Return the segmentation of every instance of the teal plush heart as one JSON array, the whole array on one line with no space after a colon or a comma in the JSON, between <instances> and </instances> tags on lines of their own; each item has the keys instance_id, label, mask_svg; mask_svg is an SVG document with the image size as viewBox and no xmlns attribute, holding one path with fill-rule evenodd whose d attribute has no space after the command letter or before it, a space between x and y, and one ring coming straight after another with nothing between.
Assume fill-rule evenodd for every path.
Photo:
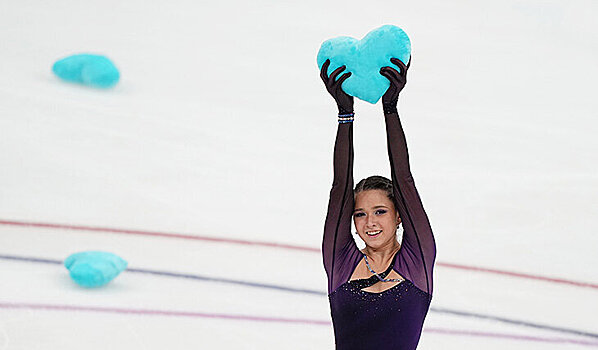
<instances>
[{"instance_id":1,"label":"teal plush heart","mask_svg":"<svg viewBox=\"0 0 598 350\"><path fill-rule=\"evenodd\" d=\"M105 56L92 54L76 54L59 60L54 63L52 70L57 76L63 80L98 88L109 88L115 85L120 80L120 73L111 60Z\"/></svg>"},{"instance_id":2,"label":"teal plush heart","mask_svg":"<svg viewBox=\"0 0 598 350\"><path fill-rule=\"evenodd\" d=\"M79 285L90 288L103 286L112 280L127 268L128 263L120 257L112 253L97 251L86 251L84 252L74 253L65 259L64 266L69 270L71 278Z\"/></svg>"},{"instance_id":3,"label":"teal plush heart","mask_svg":"<svg viewBox=\"0 0 598 350\"><path fill-rule=\"evenodd\" d=\"M400 68L390 62L390 58L397 58L406 64L411 54L411 44L408 36L402 29L393 25L385 25L368 33L363 39L359 40L344 36L330 39L322 43L317 56L317 64L320 69L326 60L330 58L330 65L328 69L328 75L337 68L345 64L346 68L339 76L347 72L352 72L351 76L343 82L342 89L350 95L374 104L382 97L390 85L390 81L379 73L381 67L390 66L400 71Z\"/></svg>"}]
</instances>

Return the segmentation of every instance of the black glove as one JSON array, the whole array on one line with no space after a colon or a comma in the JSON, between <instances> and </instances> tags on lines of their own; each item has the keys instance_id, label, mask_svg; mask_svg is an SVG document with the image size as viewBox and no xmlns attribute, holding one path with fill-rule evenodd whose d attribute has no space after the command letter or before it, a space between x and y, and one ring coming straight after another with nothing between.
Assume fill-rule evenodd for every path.
<instances>
[{"instance_id":1,"label":"black glove","mask_svg":"<svg viewBox=\"0 0 598 350\"><path fill-rule=\"evenodd\" d=\"M351 76L352 72L344 73L337 81L336 79L341 72L347 67L343 65L335 70L328 76L327 72L331 61L327 59L322 66L320 75L325 85L327 90L335 100L338 106L339 114L344 114L353 113L354 100L353 97L347 94L342 90L341 86L344 81Z\"/></svg>"},{"instance_id":2,"label":"black glove","mask_svg":"<svg viewBox=\"0 0 598 350\"><path fill-rule=\"evenodd\" d=\"M410 56L409 61L406 65L398 59L394 58L389 59L392 63L400 67L400 73L394 68L388 66L380 68L380 74L387 78L390 82L390 86L382 98L383 109L385 114L397 113L397 106L399 94L406 84L406 76L411 60Z\"/></svg>"}]
</instances>

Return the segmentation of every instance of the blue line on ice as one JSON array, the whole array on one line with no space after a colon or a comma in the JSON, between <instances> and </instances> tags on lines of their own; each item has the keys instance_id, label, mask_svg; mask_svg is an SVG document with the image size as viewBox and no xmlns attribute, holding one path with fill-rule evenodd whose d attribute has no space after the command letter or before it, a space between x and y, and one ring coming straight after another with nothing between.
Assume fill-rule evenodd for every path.
<instances>
[{"instance_id":1,"label":"blue line on ice","mask_svg":"<svg viewBox=\"0 0 598 350\"><path fill-rule=\"evenodd\" d=\"M228 283L253 287L279 290L298 293L326 296L328 294L324 291L294 288L269 284L265 284L246 281L228 279L216 278L198 275L154 270L129 268L124 272L142 273L161 276L190 279L212 282ZM480 314L462 311L443 308L431 307L430 312L449 314L463 317L485 319L526 327L549 330L557 332L589 337L598 338L598 334L589 332L541 324L525 321L510 319L498 316ZM62 265L62 260L6 255L0 254L0 259L9 260L51 264Z\"/></svg>"}]
</instances>

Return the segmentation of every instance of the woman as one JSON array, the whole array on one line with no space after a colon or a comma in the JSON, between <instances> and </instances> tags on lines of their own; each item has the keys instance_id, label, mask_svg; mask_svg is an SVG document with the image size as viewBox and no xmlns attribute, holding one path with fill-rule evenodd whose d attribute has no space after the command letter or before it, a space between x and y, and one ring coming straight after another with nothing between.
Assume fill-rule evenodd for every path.
<instances>
[{"instance_id":1,"label":"woman","mask_svg":"<svg viewBox=\"0 0 598 350\"><path fill-rule=\"evenodd\" d=\"M322 65L321 76L328 91L334 98L339 109L339 122L334 150L334 179L331 191L324 231L322 250L325 269L328 277L328 291L337 349L394 349L407 350L416 349L425 317L429 308L432 294L432 274L436 251L432 231L414 182L410 169L406 142L397 111L398 97L406 82L406 75L410 62L406 65L393 57L390 61L400 68L400 72L391 67L383 67L379 73L390 80L390 86L382 98L391 170L392 181L380 176L374 176L361 180L353 190L353 98L341 90L341 85L352 73L345 73L337 79L346 66L339 67L328 76L329 59ZM351 216L359 236L367 245L360 251L351 235ZM398 242L396 233L401 223L404 228L402 243Z\"/></svg>"}]
</instances>

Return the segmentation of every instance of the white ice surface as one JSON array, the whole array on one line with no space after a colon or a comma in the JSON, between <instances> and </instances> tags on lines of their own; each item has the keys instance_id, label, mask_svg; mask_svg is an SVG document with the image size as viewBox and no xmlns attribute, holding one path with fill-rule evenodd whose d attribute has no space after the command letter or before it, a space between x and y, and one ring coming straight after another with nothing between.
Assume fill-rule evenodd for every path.
<instances>
[{"instance_id":1,"label":"white ice surface","mask_svg":"<svg viewBox=\"0 0 598 350\"><path fill-rule=\"evenodd\" d=\"M439 261L598 283L598 203L598 133L596 85L598 78L598 6L595 1L349 1L170 1L155 3L136 0L42 1L24 0L0 2L0 220L46 222L183 233L319 247L332 175L332 151L336 128L335 106L319 78L315 57L321 41L340 35L360 37L382 24L398 24L410 35L414 54L408 82L398 105L408 140L413 173L434 229ZM331 326L181 317L0 308L0 349L331 349L334 342ZM76 289L61 266L0 260L0 303L63 304L323 320L330 320L327 297L224 284L124 273L103 290ZM0 254L59 259L81 249L105 249L125 257L132 267L187 273L325 291L326 281L318 253L182 240L0 225ZM598 290L461 270L436 267L434 306L598 333ZM435 328L597 341L589 338L495 322L429 312L419 349L577 349L585 346L435 333ZM54 60L80 51L108 54L122 71L122 81L112 90L100 91L62 83L49 72ZM381 106L356 101L355 178L389 173Z\"/></svg>"}]
</instances>

